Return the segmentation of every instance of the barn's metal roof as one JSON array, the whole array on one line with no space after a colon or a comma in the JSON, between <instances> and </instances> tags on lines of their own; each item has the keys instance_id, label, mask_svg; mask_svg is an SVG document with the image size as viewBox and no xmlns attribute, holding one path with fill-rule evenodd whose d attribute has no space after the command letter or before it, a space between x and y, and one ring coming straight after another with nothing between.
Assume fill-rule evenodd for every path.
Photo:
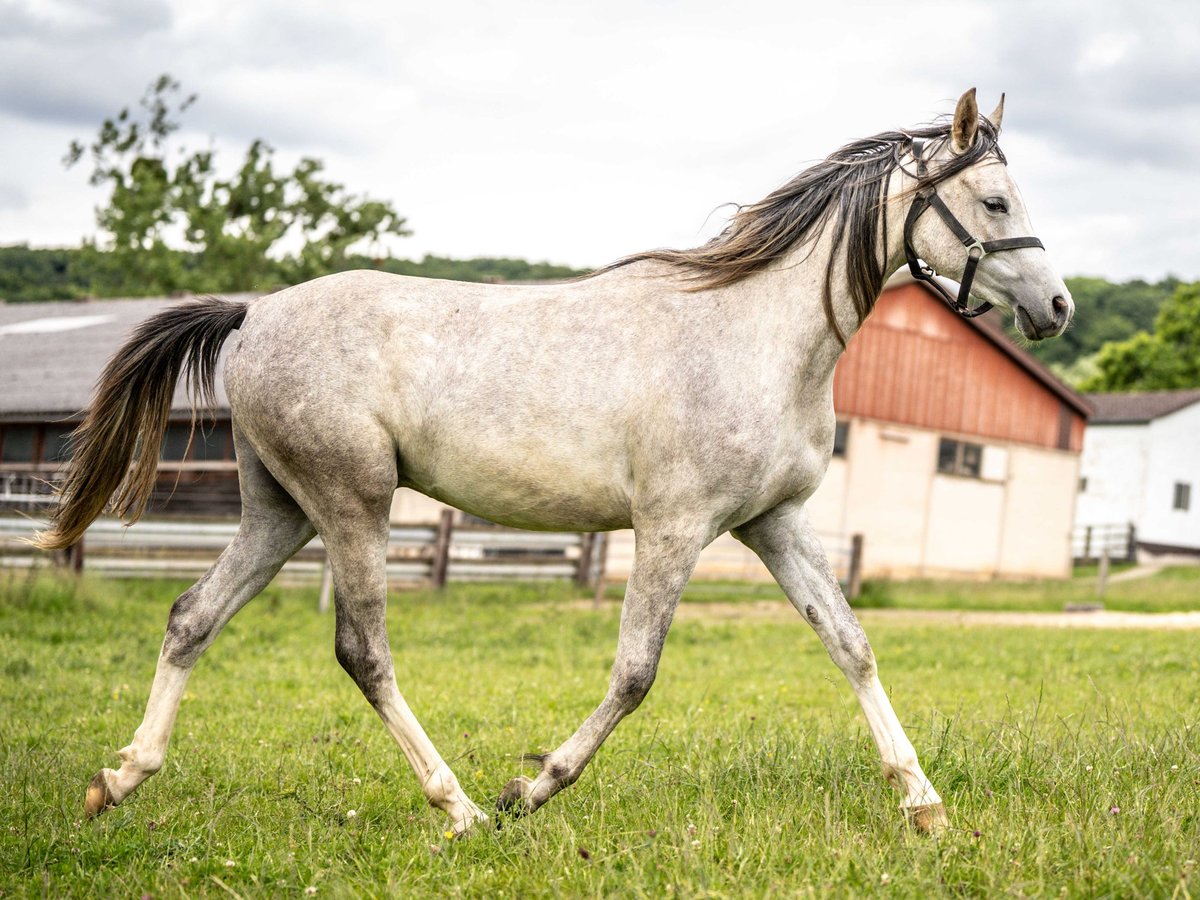
<instances>
[{"instance_id":1,"label":"barn's metal roof","mask_svg":"<svg viewBox=\"0 0 1200 900\"><path fill-rule=\"evenodd\" d=\"M109 358L138 323L166 307L185 301L179 297L65 302L0 304L0 421L60 419L72 417L88 405L95 382ZM216 395L218 410L227 410L228 402L218 368ZM174 410L185 411L190 407L182 386L178 387L173 402Z\"/></svg>"},{"instance_id":2,"label":"barn's metal roof","mask_svg":"<svg viewBox=\"0 0 1200 900\"><path fill-rule=\"evenodd\" d=\"M1136 424L1145 423L1177 411L1200 401L1200 389L1130 393L1092 393L1085 395L1095 412L1089 421L1089 425L1104 424Z\"/></svg>"}]
</instances>

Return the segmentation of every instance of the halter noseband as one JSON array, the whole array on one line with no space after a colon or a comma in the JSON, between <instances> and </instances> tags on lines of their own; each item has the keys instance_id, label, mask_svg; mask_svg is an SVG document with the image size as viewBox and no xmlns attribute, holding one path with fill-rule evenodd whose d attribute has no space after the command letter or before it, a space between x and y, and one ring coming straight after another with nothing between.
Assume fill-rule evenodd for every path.
<instances>
[{"instance_id":1,"label":"halter noseband","mask_svg":"<svg viewBox=\"0 0 1200 900\"><path fill-rule=\"evenodd\" d=\"M972 318L985 313L992 308L992 304L985 301L975 308L969 308L970 291L979 262L990 252L1034 247L1044 249L1042 242L1037 237L1024 237L982 241L974 237L958 220L937 194L935 185L930 184L917 191L906 218L904 229L904 248L910 272L914 278L930 284L952 309L965 318ZM921 263L912 244L912 233L918 219L929 208L933 208L967 250L967 258L957 297L951 294L936 278L936 273L932 267ZM917 178L926 178L928 171L927 164L924 159L925 139L912 138L912 153L917 164Z\"/></svg>"}]
</instances>

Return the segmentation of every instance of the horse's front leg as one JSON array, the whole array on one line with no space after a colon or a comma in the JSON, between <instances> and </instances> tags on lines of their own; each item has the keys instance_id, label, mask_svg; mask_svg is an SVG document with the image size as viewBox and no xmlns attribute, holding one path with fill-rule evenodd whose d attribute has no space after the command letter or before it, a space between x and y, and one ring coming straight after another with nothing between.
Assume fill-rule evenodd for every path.
<instances>
[{"instance_id":1,"label":"horse's front leg","mask_svg":"<svg viewBox=\"0 0 1200 900\"><path fill-rule=\"evenodd\" d=\"M541 771L533 780L521 775L507 784L496 802L501 813L522 814L536 810L554 795L576 781L597 750L622 719L638 707L652 686L665 640L678 603L702 547L712 538L707 523L699 527L672 525L643 526L636 528L635 558L623 605L617 649L608 690L600 705L568 740L552 752L534 756L541 764Z\"/></svg>"},{"instance_id":2,"label":"horse's front leg","mask_svg":"<svg viewBox=\"0 0 1200 900\"><path fill-rule=\"evenodd\" d=\"M941 799L922 771L915 751L903 729L878 678L874 654L862 628L845 599L823 549L801 505L788 502L737 528L732 532L762 559L795 607L819 635L831 657L849 681L860 702L881 758L885 777L904 794L902 809L917 829L930 832L948 824Z\"/></svg>"}]
</instances>

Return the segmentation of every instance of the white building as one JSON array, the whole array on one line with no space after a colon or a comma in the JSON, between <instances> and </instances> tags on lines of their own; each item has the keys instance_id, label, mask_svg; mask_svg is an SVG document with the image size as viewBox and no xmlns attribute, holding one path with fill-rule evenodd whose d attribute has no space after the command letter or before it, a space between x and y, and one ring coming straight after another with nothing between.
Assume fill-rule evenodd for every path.
<instances>
[{"instance_id":1,"label":"white building","mask_svg":"<svg viewBox=\"0 0 1200 900\"><path fill-rule=\"evenodd\" d=\"M1095 411L1085 429L1080 482L1076 505L1076 529L1110 530L1113 526L1134 525L1139 556L1200 555L1200 403L1200 389L1141 393L1089 394L1086 398Z\"/></svg>"}]
</instances>

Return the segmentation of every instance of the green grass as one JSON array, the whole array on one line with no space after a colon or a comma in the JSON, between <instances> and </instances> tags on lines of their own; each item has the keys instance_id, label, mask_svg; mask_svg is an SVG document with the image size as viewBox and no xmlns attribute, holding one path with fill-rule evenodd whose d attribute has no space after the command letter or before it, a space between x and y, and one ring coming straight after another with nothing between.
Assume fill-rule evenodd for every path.
<instances>
[{"instance_id":1,"label":"green grass","mask_svg":"<svg viewBox=\"0 0 1200 900\"><path fill-rule=\"evenodd\" d=\"M1180 566L1168 567L1149 577L1108 583L1104 598L1098 598L1096 591L1096 566L1077 569L1071 580L961 580L866 581L855 605L861 608L1045 611L1061 612L1068 604L1093 604L1100 601L1108 610L1142 612L1200 611L1200 566ZM692 582L685 590L685 600L697 603L752 602L766 600L785 600L782 591L773 583ZM624 584L607 586L606 596L614 600L623 596ZM1114 575L1129 568L1114 566L1110 571Z\"/></svg>"},{"instance_id":2,"label":"green grass","mask_svg":"<svg viewBox=\"0 0 1200 900\"><path fill-rule=\"evenodd\" d=\"M0 576L0 891L6 896L300 896L312 885L320 896L768 896L885 894L899 896L1189 896L1200 854L1200 659L1191 633L1017 630L878 623L870 626L882 677L930 776L947 801L953 828L936 841L905 830L850 691L804 624L688 618L675 623L655 689L642 708L616 731L577 784L530 818L454 842L444 839L441 814L428 808L398 749L332 658L333 617L315 613L315 591L270 589L232 622L193 674L164 769L121 807L93 822L79 821L84 786L129 738L140 720L170 600L184 585L152 582L59 582ZM592 612L564 587L477 586L393 597L390 630L400 687L470 794L485 805L520 767L520 753L557 745L602 697L619 619L615 603ZM1159 589L1142 582L1149 603Z\"/></svg>"}]
</instances>

